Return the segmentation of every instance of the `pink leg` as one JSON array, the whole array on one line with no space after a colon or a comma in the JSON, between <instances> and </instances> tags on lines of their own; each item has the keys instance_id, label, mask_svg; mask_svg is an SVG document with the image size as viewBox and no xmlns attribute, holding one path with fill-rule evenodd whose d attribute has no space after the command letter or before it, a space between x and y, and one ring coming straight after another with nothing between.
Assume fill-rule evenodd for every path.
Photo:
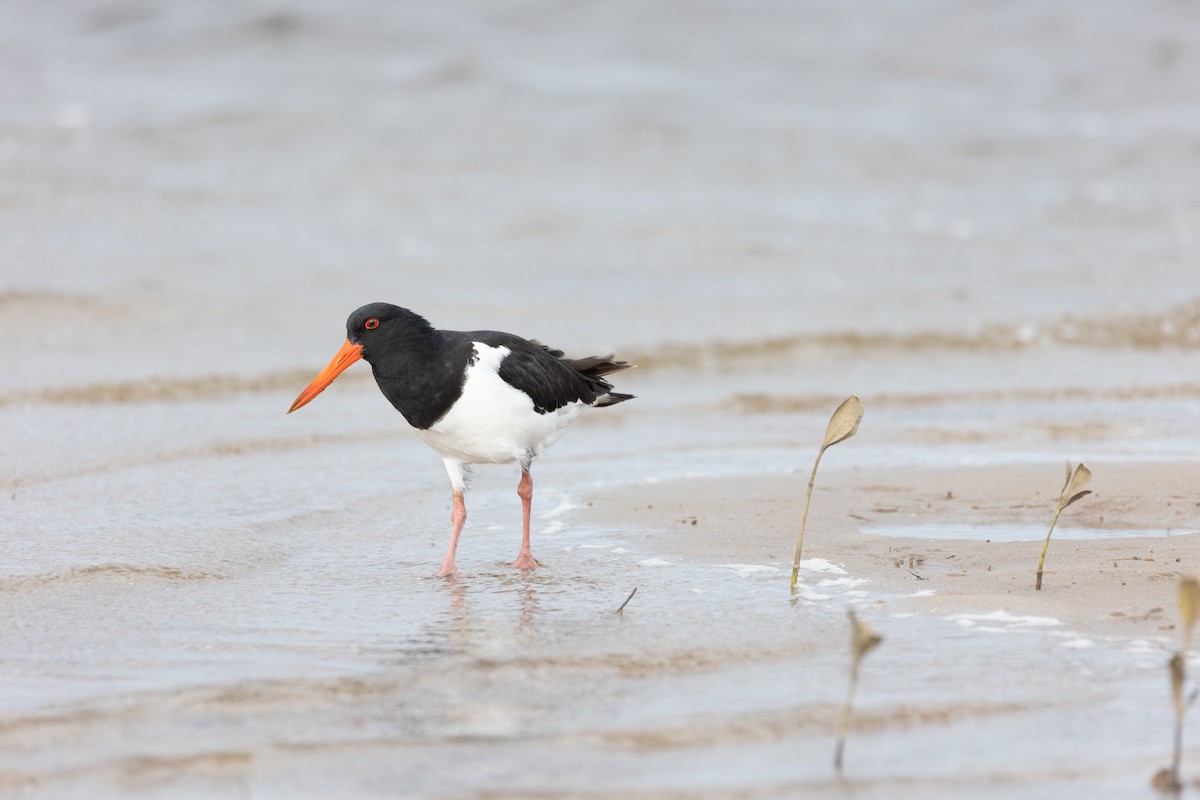
<instances>
[{"instance_id":1,"label":"pink leg","mask_svg":"<svg viewBox=\"0 0 1200 800\"><path fill-rule=\"evenodd\" d=\"M522 501L523 521L523 533L521 550L517 558L513 563L514 568L525 570L533 570L538 566L538 562L532 557L530 542L531 504L533 489L532 480L528 471L523 469L517 492Z\"/></svg>"},{"instance_id":2,"label":"pink leg","mask_svg":"<svg viewBox=\"0 0 1200 800\"><path fill-rule=\"evenodd\" d=\"M451 576L459 574L455 564L455 557L458 540L466 520L467 515L464 498L462 492L453 492L453 506L451 517L453 528L449 548L437 576L442 577Z\"/></svg>"}]
</instances>

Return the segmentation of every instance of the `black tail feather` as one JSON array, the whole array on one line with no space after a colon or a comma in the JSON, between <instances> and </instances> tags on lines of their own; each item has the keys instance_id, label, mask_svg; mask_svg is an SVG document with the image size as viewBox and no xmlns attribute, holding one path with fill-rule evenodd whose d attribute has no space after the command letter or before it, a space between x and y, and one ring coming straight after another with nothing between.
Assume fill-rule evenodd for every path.
<instances>
[{"instance_id":1,"label":"black tail feather","mask_svg":"<svg viewBox=\"0 0 1200 800\"><path fill-rule=\"evenodd\" d=\"M560 353L557 357L578 372L590 377L599 378L635 366L623 361L614 361L612 353L606 356L591 356L579 359L573 359L563 358Z\"/></svg>"},{"instance_id":2,"label":"black tail feather","mask_svg":"<svg viewBox=\"0 0 1200 800\"><path fill-rule=\"evenodd\" d=\"M563 363L569 366L586 379L597 396L592 405L598 407L608 406L633 398L633 395L612 392L613 385L602 377L634 366L626 362L613 360L614 356L610 354L606 356L591 356L578 359L569 359L558 356Z\"/></svg>"},{"instance_id":3,"label":"black tail feather","mask_svg":"<svg viewBox=\"0 0 1200 800\"><path fill-rule=\"evenodd\" d=\"M636 397L635 395L622 393L609 392L600 396L593 405L597 407L603 407L613 405Z\"/></svg>"},{"instance_id":4,"label":"black tail feather","mask_svg":"<svg viewBox=\"0 0 1200 800\"><path fill-rule=\"evenodd\" d=\"M575 359L565 357L563 351L549 347L535 340L529 340L531 344L540 347L585 378L596 397L594 405L600 407L612 405L635 397L634 395L612 392L612 385L604 376L636 366L627 362L614 360L614 354L599 356L591 356Z\"/></svg>"}]
</instances>

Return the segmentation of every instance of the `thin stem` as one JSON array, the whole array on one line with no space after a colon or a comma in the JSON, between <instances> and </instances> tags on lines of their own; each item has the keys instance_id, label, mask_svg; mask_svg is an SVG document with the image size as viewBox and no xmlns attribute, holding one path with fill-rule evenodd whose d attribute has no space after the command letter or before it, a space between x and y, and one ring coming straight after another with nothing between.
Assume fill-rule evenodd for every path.
<instances>
[{"instance_id":1,"label":"thin stem","mask_svg":"<svg viewBox=\"0 0 1200 800\"><path fill-rule=\"evenodd\" d=\"M615 613L619 614L623 614L624 609L632 599L636 592L638 587L635 586L634 588L625 600L620 606Z\"/></svg>"},{"instance_id":2,"label":"thin stem","mask_svg":"<svg viewBox=\"0 0 1200 800\"><path fill-rule=\"evenodd\" d=\"M1174 749L1171 770L1172 781L1174 786L1180 786L1179 774L1180 770L1183 732L1183 723L1181 714L1177 714L1176 718L1174 736Z\"/></svg>"},{"instance_id":3,"label":"thin stem","mask_svg":"<svg viewBox=\"0 0 1200 800\"><path fill-rule=\"evenodd\" d=\"M801 556L807 517L816 475L820 460L826 448L822 447L818 452L808 484L801 520L791 579L791 593L795 595Z\"/></svg>"},{"instance_id":4,"label":"thin stem","mask_svg":"<svg viewBox=\"0 0 1200 800\"><path fill-rule=\"evenodd\" d=\"M1181 650L1173 656L1169 663L1172 682L1172 688L1175 710L1174 745L1172 763L1170 771L1172 785L1177 791L1181 786L1179 776L1181 764L1184 719L1190 700L1184 697L1184 689L1186 685L1186 652Z\"/></svg>"},{"instance_id":5,"label":"thin stem","mask_svg":"<svg viewBox=\"0 0 1200 800\"><path fill-rule=\"evenodd\" d=\"M1045 558L1052 533L1054 529L1055 525L1064 506L1060 504L1053 518L1039 559L1035 589L1039 591L1042 587L1043 570Z\"/></svg>"},{"instance_id":6,"label":"thin stem","mask_svg":"<svg viewBox=\"0 0 1200 800\"><path fill-rule=\"evenodd\" d=\"M844 744L848 729L852 704L856 689L858 675L858 671L855 667L851 672L846 699L842 711L835 748L834 761L835 769L840 776L842 770Z\"/></svg>"}]
</instances>

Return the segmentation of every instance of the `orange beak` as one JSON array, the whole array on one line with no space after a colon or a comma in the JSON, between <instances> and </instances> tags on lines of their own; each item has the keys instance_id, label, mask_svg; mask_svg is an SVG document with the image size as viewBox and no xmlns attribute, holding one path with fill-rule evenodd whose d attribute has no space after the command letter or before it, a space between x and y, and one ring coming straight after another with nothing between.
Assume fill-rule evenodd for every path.
<instances>
[{"instance_id":1,"label":"orange beak","mask_svg":"<svg viewBox=\"0 0 1200 800\"><path fill-rule=\"evenodd\" d=\"M348 339L323 371L315 377L296 399L288 410L289 414L308 403L327 387L338 375L353 363L361 359L362 345L352 344Z\"/></svg>"}]
</instances>

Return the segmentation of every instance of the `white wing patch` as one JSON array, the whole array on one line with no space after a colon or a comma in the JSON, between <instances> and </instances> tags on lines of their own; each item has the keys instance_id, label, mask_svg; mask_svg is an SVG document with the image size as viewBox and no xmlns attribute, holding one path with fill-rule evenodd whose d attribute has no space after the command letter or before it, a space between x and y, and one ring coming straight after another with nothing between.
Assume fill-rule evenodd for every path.
<instances>
[{"instance_id":1,"label":"white wing patch","mask_svg":"<svg viewBox=\"0 0 1200 800\"><path fill-rule=\"evenodd\" d=\"M555 411L540 414L535 411L533 402L528 395L503 381L498 374L501 363L511 352L506 346L493 347L474 341L476 359L466 369L462 395L450 410L430 428L416 431L419 437L446 459L453 483L456 470L452 464L527 462L556 441L584 407L585 403L573 402Z\"/></svg>"}]
</instances>

